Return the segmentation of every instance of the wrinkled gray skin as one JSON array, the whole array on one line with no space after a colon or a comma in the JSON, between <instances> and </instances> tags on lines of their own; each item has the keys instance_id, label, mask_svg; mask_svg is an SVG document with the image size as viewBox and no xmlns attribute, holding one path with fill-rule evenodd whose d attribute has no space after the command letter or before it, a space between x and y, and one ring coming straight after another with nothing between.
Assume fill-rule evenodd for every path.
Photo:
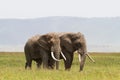
<instances>
[{"instance_id":1,"label":"wrinkled gray skin","mask_svg":"<svg viewBox=\"0 0 120 80\"><path fill-rule=\"evenodd\" d=\"M25 45L24 50L26 59L26 63L25 68L29 67L30 68L31 68L32 60L35 60L37 64L38 69L43 61L43 68L49 68L48 65L52 65L49 67L54 68L55 59L54 61L51 56L51 52L53 52L55 56L55 58L59 60L60 58L60 54L61 50L60 45L60 40L58 36L58 35L55 34L57 33L47 33L49 34L35 36L29 39ZM60 62L56 61L56 69L59 69L59 63ZM52 63L49 63L50 62Z\"/></svg>"},{"instance_id":2,"label":"wrinkled gray skin","mask_svg":"<svg viewBox=\"0 0 120 80\"><path fill-rule=\"evenodd\" d=\"M80 70L81 71L82 71L85 63L87 51L86 45L86 41L84 35L82 33L78 32L79 33L63 33L61 36L60 34L61 46L63 54L66 56L66 62L64 59L65 69L66 70L70 70L72 63L74 54L72 54L76 51L81 55Z\"/></svg>"}]
</instances>

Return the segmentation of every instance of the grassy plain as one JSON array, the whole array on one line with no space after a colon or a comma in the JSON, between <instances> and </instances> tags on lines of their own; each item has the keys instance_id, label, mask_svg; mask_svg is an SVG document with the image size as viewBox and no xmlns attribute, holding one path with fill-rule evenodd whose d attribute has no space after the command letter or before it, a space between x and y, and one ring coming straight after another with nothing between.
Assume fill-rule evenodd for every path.
<instances>
[{"instance_id":1,"label":"grassy plain","mask_svg":"<svg viewBox=\"0 0 120 80\"><path fill-rule=\"evenodd\" d=\"M120 53L111 53L103 54L105 53L98 54L100 53L92 53L90 54L94 59L97 62L93 63L87 58L84 69L82 72L79 72L79 65L78 58L77 54L75 54L73 63L70 71L65 71L64 68L64 64L62 60L60 63L60 70L45 70L41 68L42 69L37 69L36 66L35 62L33 62L32 70L25 70L24 68L25 62L25 58L24 53L12 52L1 52L0 55L0 80L120 80Z\"/></svg>"}]
</instances>

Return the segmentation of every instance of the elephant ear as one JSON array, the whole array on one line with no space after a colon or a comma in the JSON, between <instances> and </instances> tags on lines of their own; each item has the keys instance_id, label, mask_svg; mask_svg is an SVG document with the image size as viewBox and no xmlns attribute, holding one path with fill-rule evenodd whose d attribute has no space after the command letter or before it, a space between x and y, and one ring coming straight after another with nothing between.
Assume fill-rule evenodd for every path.
<instances>
[{"instance_id":1,"label":"elephant ear","mask_svg":"<svg viewBox=\"0 0 120 80\"><path fill-rule=\"evenodd\" d=\"M52 37L48 35L42 35L39 39L38 41L40 46L45 49L48 50L50 50L50 45L49 44Z\"/></svg>"},{"instance_id":2,"label":"elephant ear","mask_svg":"<svg viewBox=\"0 0 120 80\"><path fill-rule=\"evenodd\" d=\"M50 45L51 45L53 37L50 35L46 35L46 42Z\"/></svg>"},{"instance_id":3,"label":"elephant ear","mask_svg":"<svg viewBox=\"0 0 120 80\"><path fill-rule=\"evenodd\" d=\"M61 46L64 47L67 51L72 52L73 52L73 49L72 42L69 36L65 36L61 37Z\"/></svg>"}]
</instances>

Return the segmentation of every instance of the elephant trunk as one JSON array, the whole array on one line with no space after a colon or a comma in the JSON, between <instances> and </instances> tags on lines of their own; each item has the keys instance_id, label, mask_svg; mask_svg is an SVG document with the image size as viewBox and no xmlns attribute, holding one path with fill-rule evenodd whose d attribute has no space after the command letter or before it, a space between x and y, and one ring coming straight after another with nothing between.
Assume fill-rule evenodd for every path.
<instances>
[{"instance_id":1,"label":"elephant trunk","mask_svg":"<svg viewBox=\"0 0 120 80\"><path fill-rule=\"evenodd\" d=\"M59 68L59 61L56 61L56 70L60 69ZM60 59L60 54L55 54L55 57L58 59Z\"/></svg>"},{"instance_id":2,"label":"elephant trunk","mask_svg":"<svg viewBox=\"0 0 120 80\"><path fill-rule=\"evenodd\" d=\"M86 58L86 56L87 50L78 49L76 52L79 54L78 58L79 56L80 67L80 71L82 71L83 70Z\"/></svg>"},{"instance_id":3,"label":"elephant trunk","mask_svg":"<svg viewBox=\"0 0 120 80\"><path fill-rule=\"evenodd\" d=\"M86 58L86 54L81 54L81 58L80 67L80 71L82 71L83 70Z\"/></svg>"}]
</instances>

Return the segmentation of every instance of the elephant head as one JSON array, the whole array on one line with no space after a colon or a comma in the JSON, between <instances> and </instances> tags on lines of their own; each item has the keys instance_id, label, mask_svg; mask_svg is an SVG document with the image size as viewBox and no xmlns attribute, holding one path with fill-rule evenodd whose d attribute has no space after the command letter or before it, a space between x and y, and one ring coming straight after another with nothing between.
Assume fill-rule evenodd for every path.
<instances>
[{"instance_id":1,"label":"elephant head","mask_svg":"<svg viewBox=\"0 0 120 80\"><path fill-rule=\"evenodd\" d=\"M75 52L76 50L79 55L80 67L80 71L82 71L85 63L86 58L86 54L89 58L89 59L93 61L94 62L95 62L89 55L87 51L87 47L85 38L83 34L79 32L75 34L72 36L73 47L75 50Z\"/></svg>"},{"instance_id":2,"label":"elephant head","mask_svg":"<svg viewBox=\"0 0 120 80\"><path fill-rule=\"evenodd\" d=\"M73 54L76 50L78 52L79 56L79 61L81 61L80 64L80 71L82 71L85 63L86 57L87 54L88 56L87 50L86 41L84 35L82 33L78 32L79 33L65 33L60 36L61 41L61 45L63 53L68 56L66 56L67 58L67 59L65 63L65 69L68 70L70 69L72 62L73 58Z\"/></svg>"},{"instance_id":3,"label":"elephant head","mask_svg":"<svg viewBox=\"0 0 120 80\"><path fill-rule=\"evenodd\" d=\"M56 33L48 33L46 34L41 36L38 41L39 41L40 46L45 49L48 53L50 53L52 58L56 61L56 69L60 68L59 67L60 55L61 53L62 55L61 47L60 46L60 42L59 35L58 37ZM63 55L65 59L66 59L64 55Z\"/></svg>"}]
</instances>

